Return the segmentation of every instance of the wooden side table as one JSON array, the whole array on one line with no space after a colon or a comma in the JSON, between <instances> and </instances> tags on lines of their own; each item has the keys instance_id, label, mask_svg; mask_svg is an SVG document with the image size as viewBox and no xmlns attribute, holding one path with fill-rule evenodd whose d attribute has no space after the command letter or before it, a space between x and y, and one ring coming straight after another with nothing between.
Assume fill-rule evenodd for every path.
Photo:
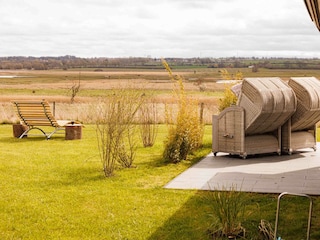
<instances>
[{"instance_id":1,"label":"wooden side table","mask_svg":"<svg viewBox=\"0 0 320 240\"><path fill-rule=\"evenodd\" d=\"M67 124L65 127L65 140L74 140L81 139L82 137L82 124Z\"/></svg>"},{"instance_id":2,"label":"wooden side table","mask_svg":"<svg viewBox=\"0 0 320 240\"><path fill-rule=\"evenodd\" d=\"M27 126L20 124L15 124L11 125L13 126L13 135L15 138L19 138L28 128ZM26 137L27 137L27 135L23 136Z\"/></svg>"}]
</instances>

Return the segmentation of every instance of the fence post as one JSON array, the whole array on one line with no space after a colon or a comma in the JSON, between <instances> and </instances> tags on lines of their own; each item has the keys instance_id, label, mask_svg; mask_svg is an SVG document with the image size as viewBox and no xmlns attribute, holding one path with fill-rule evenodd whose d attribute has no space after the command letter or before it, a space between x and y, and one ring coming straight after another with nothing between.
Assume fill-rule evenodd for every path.
<instances>
[{"instance_id":1,"label":"fence post","mask_svg":"<svg viewBox=\"0 0 320 240\"><path fill-rule=\"evenodd\" d=\"M204 108L204 104L202 101L200 104L200 122L202 125L203 121L203 116Z\"/></svg>"},{"instance_id":2,"label":"fence post","mask_svg":"<svg viewBox=\"0 0 320 240\"><path fill-rule=\"evenodd\" d=\"M53 101L53 116L55 116L55 101Z\"/></svg>"}]
</instances>

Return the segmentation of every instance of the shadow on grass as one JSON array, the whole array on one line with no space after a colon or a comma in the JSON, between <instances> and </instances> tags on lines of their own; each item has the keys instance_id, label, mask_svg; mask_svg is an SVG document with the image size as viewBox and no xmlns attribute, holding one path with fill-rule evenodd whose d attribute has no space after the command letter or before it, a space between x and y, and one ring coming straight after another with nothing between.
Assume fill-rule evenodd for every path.
<instances>
[{"instance_id":1,"label":"shadow on grass","mask_svg":"<svg viewBox=\"0 0 320 240\"><path fill-rule=\"evenodd\" d=\"M5 143L12 143L16 144L28 142L33 142L50 141L66 141L64 137L51 137L51 138L47 140L44 136L36 136L26 137L21 139L10 136L0 137L0 142Z\"/></svg>"},{"instance_id":2,"label":"shadow on grass","mask_svg":"<svg viewBox=\"0 0 320 240\"><path fill-rule=\"evenodd\" d=\"M103 170L99 171L99 169L95 168L80 167L78 168L74 168L71 172L69 168L69 170L65 175L64 177L65 181L64 181L66 185L79 185L88 184L88 183L97 181L106 180L106 178L104 175Z\"/></svg>"},{"instance_id":3,"label":"shadow on grass","mask_svg":"<svg viewBox=\"0 0 320 240\"><path fill-rule=\"evenodd\" d=\"M199 239L204 240L215 239L212 234L217 230L213 227L215 220L214 214L215 214L212 202L212 194L208 191L197 191L193 196L160 227L147 238L150 240L164 240L179 239L190 240ZM246 229L246 239L253 239L260 240L261 238L258 228L261 218L261 213L258 209L257 204L254 200L261 198L261 196L251 198L253 197L250 193L247 196L248 205L253 214L244 222L242 222L242 226ZM270 209L270 198L266 195L265 200L266 205L270 210L264 215L265 219L273 220L276 204L274 200Z\"/></svg>"},{"instance_id":4,"label":"shadow on grass","mask_svg":"<svg viewBox=\"0 0 320 240\"><path fill-rule=\"evenodd\" d=\"M148 237L149 240L161 240L182 239L186 240L203 239L210 239L208 231L211 223L210 208L210 204L208 200L205 196L205 192L199 191L194 194L181 208L177 211L159 228Z\"/></svg>"},{"instance_id":5,"label":"shadow on grass","mask_svg":"<svg viewBox=\"0 0 320 240\"><path fill-rule=\"evenodd\" d=\"M90 188L96 184L98 184L99 185L101 181L105 180L105 178L102 173L93 170L82 168L76 168L78 169L73 169L73 171L66 172L64 173L60 173L60 176L56 178L49 178L45 179L40 182L36 181L39 186L40 184L43 188L60 190L61 189L65 187L69 187L74 188L81 187L83 188L90 187Z\"/></svg>"},{"instance_id":6,"label":"shadow on grass","mask_svg":"<svg viewBox=\"0 0 320 240\"><path fill-rule=\"evenodd\" d=\"M158 167L162 167L167 165L172 164L174 165L183 163L189 167L198 162L208 155L210 153L211 149L211 144L209 143L207 144L205 144L198 150L193 154L190 154L187 160L182 160L181 162L177 163L173 163L168 160L164 159L162 154L154 156L148 156L148 161L145 161L141 163L139 163L139 165L147 167L153 167L151 168Z\"/></svg>"},{"instance_id":7,"label":"shadow on grass","mask_svg":"<svg viewBox=\"0 0 320 240\"><path fill-rule=\"evenodd\" d=\"M198 191L180 208L166 220L167 221L147 238L150 240L161 240L182 239L186 240L201 239L225 239L223 238L216 238L211 235L214 231L213 227L215 210L213 208L212 199L209 191ZM275 221L277 205L277 194L265 194L245 193L246 197L246 210L248 214L246 219L241 222L246 231L246 239L259 240L264 239L263 234L259 232L260 221L263 219L270 223L273 229ZM286 239L304 239L306 236L306 227L308 212L309 202L302 199L294 199L290 198L286 202L282 203L285 209L281 214L281 221L279 227L280 231ZM318 229L319 223L317 216L319 209L318 199L313 199L315 200L311 230L310 239L319 239L320 234L320 230Z\"/></svg>"}]
</instances>

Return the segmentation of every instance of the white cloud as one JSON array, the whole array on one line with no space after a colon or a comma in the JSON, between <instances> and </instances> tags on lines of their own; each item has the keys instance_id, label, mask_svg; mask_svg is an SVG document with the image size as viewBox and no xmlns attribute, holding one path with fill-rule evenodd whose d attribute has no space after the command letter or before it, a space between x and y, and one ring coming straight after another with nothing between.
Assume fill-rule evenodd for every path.
<instances>
[{"instance_id":1,"label":"white cloud","mask_svg":"<svg viewBox=\"0 0 320 240\"><path fill-rule=\"evenodd\" d=\"M0 29L1 56L16 55L31 55L36 56L49 55L53 56L69 54L86 57L102 56L111 57L142 56L150 55L154 57L169 56L181 57L240 56L301 56L320 57L320 35L310 18L302 0L271 0L267 1L245 0L240 1L232 0L165 0L161 1L151 0L138 0L134 1L126 0L30 0L11 0L3 2L0 11L2 22Z\"/></svg>"}]
</instances>

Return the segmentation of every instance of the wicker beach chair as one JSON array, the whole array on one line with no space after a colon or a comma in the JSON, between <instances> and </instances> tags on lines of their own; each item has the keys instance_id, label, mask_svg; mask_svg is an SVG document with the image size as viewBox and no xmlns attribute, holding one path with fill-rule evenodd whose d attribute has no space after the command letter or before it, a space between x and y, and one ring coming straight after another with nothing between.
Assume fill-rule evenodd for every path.
<instances>
[{"instance_id":1,"label":"wicker beach chair","mask_svg":"<svg viewBox=\"0 0 320 240\"><path fill-rule=\"evenodd\" d=\"M282 151L290 154L294 151L304 148L312 148L316 151L316 125L320 120L320 81L313 77L298 77L294 78L291 78L288 83L295 93L297 100L297 107L296 111L288 121L283 125L282 130Z\"/></svg>"},{"instance_id":2,"label":"wicker beach chair","mask_svg":"<svg viewBox=\"0 0 320 240\"><path fill-rule=\"evenodd\" d=\"M229 107L224 110L218 115L213 115L213 129L212 150L215 156L219 152L224 152L237 155L245 158L249 155L267 153L276 153L281 154L281 126L289 119L296 109L296 99L293 90L284 82L279 78L245 78L242 83L241 92L236 106Z\"/></svg>"}]
</instances>

